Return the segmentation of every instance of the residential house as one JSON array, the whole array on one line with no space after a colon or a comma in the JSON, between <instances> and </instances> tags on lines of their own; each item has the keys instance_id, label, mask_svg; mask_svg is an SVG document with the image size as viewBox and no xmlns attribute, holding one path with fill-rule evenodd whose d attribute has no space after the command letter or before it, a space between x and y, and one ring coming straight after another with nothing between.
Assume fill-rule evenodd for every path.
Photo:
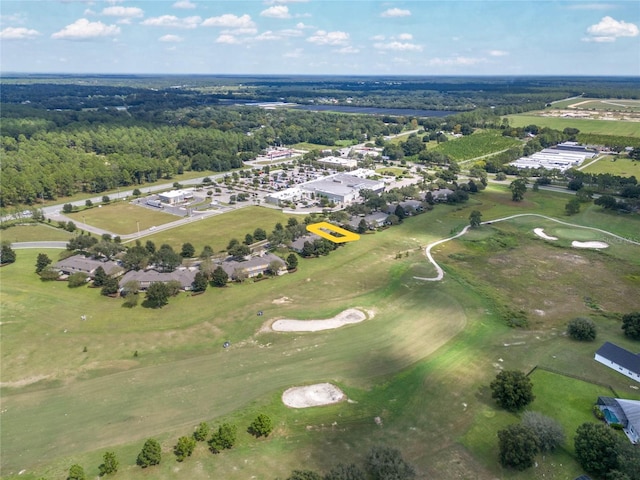
<instances>
[{"instance_id":1,"label":"residential house","mask_svg":"<svg viewBox=\"0 0 640 480\"><path fill-rule=\"evenodd\" d=\"M618 424L622 426L624 432L633 444L637 444L640 440L640 401L614 398L610 397L599 397L596 404L598 408L602 411L605 421L609 424Z\"/></svg>"},{"instance_id":2,"label":"residential house","mask_svg":"<svg viewBox=\"0 0 640 480\"><path fill-rule=\"evenodd\" d=\"M640 354L635 354L610 342L605 342L595 354L595 360L612 369L613 369L634 380L640 383Z\"/></svg>"},{"instance_id":3,"label":"residential house","mask_svg":"<svg viewBox=\"0 0 640 480\"><path fill-rule=\"evenodd\" d=\"M113 261L107 261L95 259L81 255L74 255L65 259L58 261L53 267L63 275L69 275L80 272L86 274L89 278L93 278L98 267L102 267L105 272L108 276L117 276L122 274L124 270L119 264Z\"/></svg>"},{"instance_id":4,"label":"residential house","mask_svg":"<svg viewBox=\"0 0 640 480\"><path fill-rule=\"evenodd\" d=\"M246 260L239 261L231 259L223 261L220 265L228 275L230 279L235 280L242 274L249 278L255 277L261 274L265 274L269 269L270 265L274 262L280 262L282 265L276 274L280 275L287 273L286 264L281 258L271 253L265 252L261 255L257 256L253 256Z\"/></svg>"},{"instance_id":5,"label":"residential house","mask_svg":"<svg viewBox=\"0 0 640 480\"><path fill-rule=\"evenodd\" d=\"M152 269L136 271L132 270L126 273L120 280L119 285L120 289L124 288L127 283L133 281L138 282L140 290L144 291L153 283L159 282L163 283L167 283L171 281L177 281L181 284L181 289L187 291L191 290L193 281L198 270L195 268L179 268L171 272L159 272Z\"/></svg>"}]
</instances>

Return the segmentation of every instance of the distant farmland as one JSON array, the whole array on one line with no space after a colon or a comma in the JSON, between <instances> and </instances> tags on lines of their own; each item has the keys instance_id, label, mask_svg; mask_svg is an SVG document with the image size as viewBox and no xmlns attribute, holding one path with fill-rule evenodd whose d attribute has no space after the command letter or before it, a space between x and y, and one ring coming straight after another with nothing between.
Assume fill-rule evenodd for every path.
<instances>
[{"instance_id":1,"label":"distant farmland","mask_svg":"<svg viewBox=\"0 0 640 480\"><path fill-rule=\"evenodd\" d=\"M579 129L581 133L615 136L622 136L640 138L640 122L633 122L568 118L563 118L532 115L509 115L508 118L511 126L518 127L523 127L529 125L536 125L542 127L547 127L561 131L568 127Z\"/></svg>"}]
</instances>

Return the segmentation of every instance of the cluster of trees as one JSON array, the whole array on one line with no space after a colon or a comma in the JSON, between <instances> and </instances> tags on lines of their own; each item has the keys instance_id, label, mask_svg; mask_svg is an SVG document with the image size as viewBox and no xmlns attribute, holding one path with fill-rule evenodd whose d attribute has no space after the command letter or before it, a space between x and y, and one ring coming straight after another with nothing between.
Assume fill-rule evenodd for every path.
<instances>
[{"instance_id":1,"label":"cluster of trees","mask_svg":"<svg viewBox=\"0 0 640 480\"><path fill-rule=\"evenodd\" d=\"M567 333L573 339L581 341L591 341L595 340L597 332L596 326L592 319L585 317L577 317L568 322Z\"/></svg>"},{"instance_id":2,"label":"cluster of trees","mask_svg":"<svg viewBox=\"0 0 640 480\"><path fill-rule=\"evenodd\" d=\"M103 456L103 463L99 465L99 476L112 475L118 472L119 462L115 453L108 450ZM82 466L78 464L75 464L70 467L67 480L87 480L87 476Z\"/></svg>"},{"instance_id":3,"label":"cluster of trees","mask_svg":"<svg viewBox=\"0 0 640 480\"><path fill-rule=\"evenodd\" d=\"M374 480L411 480L416 478L415 468L402 457L402 453L396 448L385 446L375 446L370 449L365 458L364 463L364 468L360 468L355 464L339 464L324 475L322 475L312 470L293 470L287 480L365 480L369 479Z\"/></svg>"},{"instance_id":4,"label":"cluster of trees","mask_svg":"<svg viewBox=\"0 0 640 480\"><path fill-rule=\"evenodd\" d=\"M574 440L575 455L579 463L586 471L599 477L614 480L640 480L640 450L631 444L626 437L620 435L611 427L603 423L584 423L577 428Z\"/></svg>"},{"instance_id":5,"label":"cluster of trees","mask_svg":"<svg viewBox=\"0 0 640 480\"><path fill-rule=\"evenodd\" d=\"M565 442L564 430L558 422L551 418L536 412L529 411L524 413L521 423L513 424L498 432L500 463L506 467L521 471L533 466L535 457L538 453L553 452Z\"/></svg>"},{"instance_id":6,"label":"cluster of trees","mask_svg":"<svg viewBox=\"0 0 640 480\"><path fill-rule=\"evenodd\" d=\"M3 156L3 170L0 206L34 203L38 200L53 200L80 192L98 193L118 187L137 186L172 177L185 171L228 171L242 166L242 161L255 157L269 145L295 144L301 141L333 146L339 140L361 141L366 138L386 134L389 127L378 117L363 115L334 115L326 113L281 110L273 114L257 108L216 107L183 112L164 113L152 121L119 123L122 117L107 117L89 124L76 125L65 121L42 121L42 117L55 117L56 113L35 109L14 112L15 117L3 118L3 135L0 139L0 150ZM19 128L25 121L34 127L31 131Z\"/></svg>"},{"instance_id":7,"label":"cluster of trees","mask_svg":"<svg viewBox=\"0 0 640 480\"><path fill-rule=\"evenodd\" d=\"M634 340L640 340L640 311L635 312L631 312L622 316L622 329L625 335L626 336Z\"/></svg>"},{"instance_id":8,"label":"cluster of trees","mask_svg":"<svg viewBox=\"0 0 640 480\"><path fill-rule=\"evenodd\" d=\"M515 370L502 370L489 385L493 396L499 406L509 411L515 412L521 410L535 399L532 388L532 384L529 378L523 372Z\"/></svg>"},{"instance_id":9,"label":"cluster of trees","mask_svg":"<svg viewBox=\"0 0 640 480\"><path fill-rule=\"evenodd\" d=\"M224 450L233 448L237 441L237 425L226 423L221 424L217 430L212 431L206 422L201 422L196 428L192 435L179 437L173 448L173 452L178 462L182 462L193 454L198 442L207 442L211 453L219 453ZM160 443L156 440L152 438L146 440L136 459L136 464L142 468L146 468L160 464L162 460L162 449ZM256 438L269 436L273 430L273 420L267 415L262 413L257 415L247 428L247 432ZM104 454L102 463L99 467L99 476L115 474L118 470L119 462L114 452L109 451ZM86 480L87 477L81 465L75 464L70 467L67 480Z\"/></svg>"},{"instance_id":10,"label":"cluster of trees","mask_svg":"<svg viewBox=\"0 0 640 480\"><path fill-rule=\"evenodd\" d=\"M0 249L0 265L7 265L15 262L16 258L16 253L11 247L11 243L7 241L2 241Z\"/></svg>"}]
</instances>

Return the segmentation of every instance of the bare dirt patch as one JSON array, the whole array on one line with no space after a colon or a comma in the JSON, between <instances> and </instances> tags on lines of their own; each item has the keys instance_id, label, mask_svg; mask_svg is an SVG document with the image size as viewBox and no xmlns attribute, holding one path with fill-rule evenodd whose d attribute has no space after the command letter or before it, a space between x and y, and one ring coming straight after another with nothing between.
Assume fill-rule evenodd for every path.
<instances>
[{"instance_id":1,"label":"bare dirt patch","mask_svg":"<svg viewBox=\"0 0 640 480\"><path fill-rule=\"evenodd\" d=\"M273 322L270 328L274 331L285 332L313 332L331 329L339 328L345 325L358 323L374 316L374 312L365 312L358 309L352 308L346 310L331 318L322 320L308 320L280 319Z\"/></svg>"},{"instance_id":2,"label":"bare dirt patch","mask_svg":"<svg viewBox=\"0 0 640 480\"><path fill-rule=\"evenodd\" d=\"M288 297L284 296L273 300L272 303L277 305L280 304L286 304L291 303L291 299Z\"/></svg>"},{"instance_id":3,"label":"bare dirt patch","mask_svg":"<svg viewBox=\"0 0 640 480\"><path fill-rule=\"evenodd\" d=\"M337 387L329 383L323 383L306 386L289 388L283 393L282 398L284 404L289 407L294 408L304 408L334 404L343 401L347 399L346 395Z\"/></svg>"}]
</instances>

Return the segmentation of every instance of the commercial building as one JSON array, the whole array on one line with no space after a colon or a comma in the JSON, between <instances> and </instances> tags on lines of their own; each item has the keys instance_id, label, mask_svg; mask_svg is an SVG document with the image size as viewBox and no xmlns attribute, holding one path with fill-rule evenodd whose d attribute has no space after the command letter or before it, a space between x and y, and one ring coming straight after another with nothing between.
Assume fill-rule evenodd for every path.
<instances>
[{"instance_id":1,"label":"commercial building","mask_svg":"<svg viewBox=\"0 0 640 480\"><path fill-rule=\"evenodd\" d=\"M543 168L549 170L558 169L556 170L565 171L570 168L578 166L587 159L595 157L598 153L574 142L564 142L553 148L548 148L527 157L522 157L509 164L521 169L529 168L534 169Z\"/></svg>"},{"instance_id":2,"label":"commercial building","mask_svg":"<svg viewBox=\"0 0 640 480\"><path fill-rule=\"evenodd\" d=\"M193 199L194 194L192 189L183 189L179 190L174 190L167 192L161 193L157 196L161 202L172 205L183 203L188 200Z\"/></svg>"},{"instance_id":3,"label":"commercial building","mask_svg":"<svg viewBox=\"0 0 640 480\"><path fill-rule=\"evenodd\" d=\"M376 193L381 193L384 189L385 185L383 181L377 180L371 180L366 177L374 173L370 170L359 169L348 173L337 173L306 182L291 188L270 194L265 198L267 202L278 205L282 202L289 201L295 202L315 198L324 197L335 203L349 204L354 202L359 196L360 191L364 189L371 190Z\"/></svg>"}]
</instances>

